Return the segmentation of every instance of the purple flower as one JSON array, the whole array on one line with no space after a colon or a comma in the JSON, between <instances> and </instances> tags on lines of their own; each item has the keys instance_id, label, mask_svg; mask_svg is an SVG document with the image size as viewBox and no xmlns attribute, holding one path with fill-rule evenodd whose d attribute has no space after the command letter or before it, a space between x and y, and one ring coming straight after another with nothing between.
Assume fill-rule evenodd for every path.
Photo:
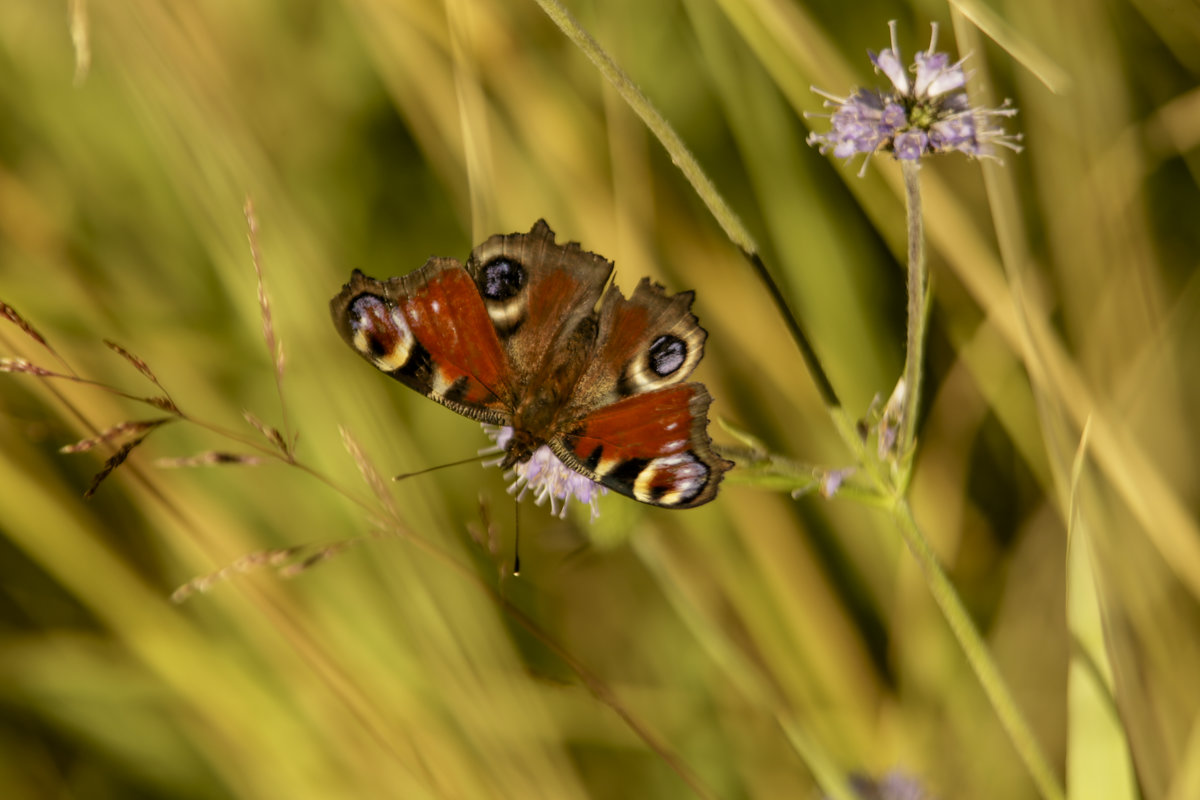
<instances>
[{"instance_id":1,"label":"purple flower","mask_svg":"<svg viewBox=\"0 0 1200 800\"><path fill-rule=\"evenodd\" d=\"M823 498L830 499L839 491L845 480L854 474L856 468L848 467L847 468L837 469L826 472L820 477L818 485L818 490Z\"/></svg>"},{"instance_id":2,"label":"purple flower","mask_svg":"<svg viewBox=\"0 0 1200 800\"><path fill-rule=\"evenodd\" d=\"M810 132L807 143L818 147L821 153L832 151L835 157L848 159L859 153L869 155L883 150L902 160L918 160L926 154L957 151L972 157L995 157L995 146L1001 146L1020 152L1020 135L1008 134L998 124L999 119L1014 116L1017 112L1007 101L999 108L974 108L970 106L965 87L968 75L963 68L964 59L951 63L948 54L935 51L938 29L934 22L929 50L916 54L912 67L905 68L896 39L896 24L890 22L892 46L877 54L869 52L872 64L891 81L891 89L858 89L846 97L838 97L814 87L813 91L826 98L824 105L833 112L824 116L832 122L830 130L824 133Z\"/></svg>"},{"instance_id":3,"label":"purple flower","mask_svg":"<svg viewBox=\"0 0 1200 800\"><path fill-rule=\"evenodd\" d=\"M862 774L851 775L850 782L856 796L862 800L931 800L932 796L917 780L897 771L890 771L877 780Z\"/></svg>"},{"instance_id":4,"label":"purple flower","mask_svg":"<svg viewBox=\"0 0 1200 800\"><path fill-rule=\"evenodd\" d=\"M520 501L529 491L533 492L536 505L542 505L549 498L552 513L565 519L569 500L573 497L580 503L590 506L592 521L599 517L598 498L608 492L606 488L564 465L547 445L536 449L527 462L516 464L508 474L512 479L507 491ZM497 427L484 425L485 433L495 442L495 446L480 452L486 454L503 452L513 434L512 427ZM503 457L483 462L487 466L496 466L502 463Z\"/></svg>"}]
</instances>

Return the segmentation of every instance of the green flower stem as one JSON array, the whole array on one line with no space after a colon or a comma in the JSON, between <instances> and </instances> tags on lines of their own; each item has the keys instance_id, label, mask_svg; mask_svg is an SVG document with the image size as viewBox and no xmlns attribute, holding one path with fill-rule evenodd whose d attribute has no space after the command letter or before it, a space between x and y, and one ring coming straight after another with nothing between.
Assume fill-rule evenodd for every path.
<instances>
[{"instance_id":1,"label":"green flower stem","mask_svg":"<svg viewBox=\"0 0 1200 800\"><path fill-rule=\"evenodd\" d=\"M922 570L926 583L958 642L1007 734L1030 773L1044 800L1063 800L1064 790L1015 702L986 645L932 549L917 525L905 495L912 469L917 415L919 411L927 323L928 278L919 179L919 161L901 161L905 192L908 242L907 269L908 312L904 392L900 405L898 449L900 467L895 486L893 516L910 551Z\"/></svg>"},{"instance_id":2,"label":"green flower stem","mask_svg":"<svg viewBox=\"0 0 1200 800\"><path fill-rule=\"evenodd\" d=\"M907 280L908 308L906 358L904 373L904 393L901 405L900 428L898 439L900 462L902 466L899 484L901 493L908 484L915 442L916 420L919 407L927 323L926 303L928 279L924 242L923 223L919 181L919 162L910 160L901 161L905 191L908 241L908 276Z\"/></svg>"},{"instance_id":3,"label":"green flower stem","mask_svg":"<svg viewBox=\"0 0 1200 800\"><path fill-rule=\"evenodd\" d=\"M1007 734L1028 770L1044 800L1064 800L1064 790L1012 696L984 641L928 542L918 528L907 500L897 496L892 514L909 549L921 568L930 591L942 612Z\"/></svg>"}]
</instances>

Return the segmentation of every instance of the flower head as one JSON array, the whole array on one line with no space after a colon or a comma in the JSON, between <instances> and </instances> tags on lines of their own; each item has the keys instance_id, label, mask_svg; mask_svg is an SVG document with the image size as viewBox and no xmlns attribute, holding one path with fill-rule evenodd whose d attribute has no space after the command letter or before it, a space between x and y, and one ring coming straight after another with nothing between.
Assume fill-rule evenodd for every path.
<instances>
[{"instance_id":1,"label":"flower head","mask_svg":"<svg viewBox=\"0 0 1200 800\"><path fill-rule=\"evenodd\" d=\"M899 160L915 160L932 153L959 151L973 157L995 157L994 148L999 145L1020 152L1020 135L1007 134L997 123L998 119L1014 116L1017 112L1007 101L999 108L975 108L970 105L965 89L968 74L963 69L964 59L951 63L948 54L935 51L938 29L933 23L929 49L916 54L913 65L905 69L896 39L896 24L891 22L892 46L877 53L869 53L872 64L891 81L891 89L859 89L844 98L813 88L825 98L825 106L834 110L827 115L832 125L827 133L811 132L807 141L824 153L831 150L836 157L848 159L859 153L890 152Z\"/></svg>"},{"instance_id":2,"label":"flower head","mask_svg":"<svg viewBox=\"0 0 1200 800\"><path fill-rule=\"evenodd\" d=\"M931 800L932 796L917 780L897 771L890 771L877 780L865 774L855 774L850 777L850 783L856 797L862 800Z\"/></svg>"},{"instance_id":3,"label":"flower head","mask_svg":"<svg viewBox=\"0 0 1200 800\"><path fill-rule=\"evenodd\" d=\"M507 490L519 500L529 491L533 492L536 504L540 506L549 498L552 513L565 519L569 500L573 498L591 508L591 520L599 517L598 498L607 493L607 489L568 467L558 458L547 445L537 448L526 462L516 464L508 474L513 479ZM512 427L499 427L484 425L485 433L495 442L495 446L484 450L481 454L499 453L504 451L513 434ZM502 464L503 457L483 462L487 467Z\"/></svg>"}]
</instances>

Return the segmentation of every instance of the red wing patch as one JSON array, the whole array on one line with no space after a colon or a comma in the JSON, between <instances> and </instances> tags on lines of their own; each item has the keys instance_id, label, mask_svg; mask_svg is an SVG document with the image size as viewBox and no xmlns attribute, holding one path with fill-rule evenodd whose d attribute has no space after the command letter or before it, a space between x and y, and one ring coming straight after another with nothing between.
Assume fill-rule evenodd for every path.
<instances>
[{"instance_id":1,"label":"red wing patch","mask_svg":"<svg viewBox=\"0 0 1200 800\"><path fill-rule=\"evenodd\" d=\"M612 489L644 503L675 508L694 507L713 499L723 473L733 465L713 453L707 431L707 410L711 401L702 384L690 383L627 398L587 415L551 444L557 455L568 466Z\"/></svg>"}]
</instances>

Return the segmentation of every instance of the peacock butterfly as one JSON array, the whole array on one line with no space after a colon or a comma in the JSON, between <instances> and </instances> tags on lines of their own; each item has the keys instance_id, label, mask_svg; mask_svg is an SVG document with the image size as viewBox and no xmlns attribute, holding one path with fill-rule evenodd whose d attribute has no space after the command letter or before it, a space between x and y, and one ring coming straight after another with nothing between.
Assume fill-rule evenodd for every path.
<instances>
[{"instance_id":1,"label":"peacock butterfly","mask_svg":"<svg viewBox=\"0 0 1200 800\"><path fill-rule=\"evenodd\" d=\"M382 282L357 271L330 304L334 324L344 340L376 368L463 416L513 430L505 445L502 468L524 463L544 444L565 465L588 479L644 503L671 508L690 508L713 500L724 472L734 465L714 454L706 428L710 397L703 384L683 382L701 360L706 334L690 311L692 291L667 296L664 288L644 277L628 299L608 281L614 264L574 243L559 245L545 220L538 220L528 234L495 235L473 250L465 265L455 259L434 257L414 272Z\"/></svg>"}]
</instances>

